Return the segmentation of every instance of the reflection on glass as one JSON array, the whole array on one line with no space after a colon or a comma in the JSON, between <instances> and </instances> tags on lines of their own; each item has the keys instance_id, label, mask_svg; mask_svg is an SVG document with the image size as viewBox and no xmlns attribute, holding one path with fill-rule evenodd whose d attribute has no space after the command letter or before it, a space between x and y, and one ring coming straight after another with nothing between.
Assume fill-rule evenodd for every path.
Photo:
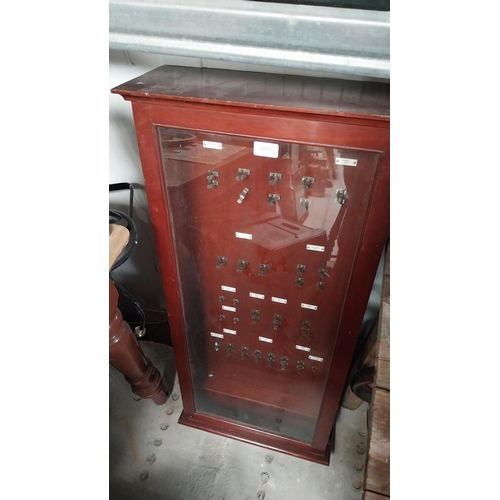
<instances>
[{"instance_id":1,"label":"reflection on glass","mask_svg":"<svg viewBox=\"0 0 500 500\"><path fill-rule=\"evenodd\" d=\"M343 295L354 260L368 202L368 196L379 159L376 153L251 139L162 128L158 132L175 250L197 412L213 415L311 443L317 423L344 301Z\"/></svg>"}]
</instances>

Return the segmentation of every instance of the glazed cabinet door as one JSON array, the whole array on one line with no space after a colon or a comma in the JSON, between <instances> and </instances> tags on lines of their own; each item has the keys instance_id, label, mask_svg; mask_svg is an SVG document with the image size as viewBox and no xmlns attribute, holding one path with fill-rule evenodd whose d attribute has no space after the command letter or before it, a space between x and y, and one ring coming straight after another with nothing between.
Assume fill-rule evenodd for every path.
<instances>
[{"instance_id":1,"label":"glazed cabinet door","mask_svg":"<svg viewBox=\"0 0 500 500\"><path fill-rule=\"evenodd\" d=\"M344 303L369 204L372 187L381 158L378 152L328 145L314 145L160 126L155 129L164 186L172 242L195 410L197 414L233 421L246 427L312 445L323 402L337 340Z\"/></svg>"}]
</instances>

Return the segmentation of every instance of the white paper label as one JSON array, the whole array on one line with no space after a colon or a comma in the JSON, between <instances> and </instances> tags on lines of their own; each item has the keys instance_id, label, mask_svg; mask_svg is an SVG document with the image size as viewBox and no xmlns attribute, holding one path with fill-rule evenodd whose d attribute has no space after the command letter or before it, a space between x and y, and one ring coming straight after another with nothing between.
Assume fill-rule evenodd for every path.
<instances>
[{"instance_id":1,"label":"white paper label","mask_svg":"<svg viewBox=\"0 0 500 500\"><path fill-rule=\"evenodd\" d=\"M269 343L273 343L273 339L263 337L259 337L259 340L262 341Z\"/></svg>"},{"instance_id":2,"label":"white paper label","mask_svg":"<svg viewBox=\"0 0 500 500\"><path fill-rule=\"evenodd\" d=\"M325 251L325 247L324 246L320 246L316 245L307 244L306 247L307 250L311 250L320 252L324 252Z\"/></svg>"},{"instance_id":3,"label":"white paper label","mask_svg":"<svg viewBox=\"0 0 500 500\"><path fill-rule=\"evenodd\" d=\"M272 297L272 301L275 302L281 303L283 304L287 304L287 299L280 298L276 297Z\"/></svg>"},{"instance_id":4,"label":"white paper label","mask_svg":"<svg viewBox=\"0 0 500 500\"><path fill-rule=\"evenodd\" d=\"M233 307L222 305L222 309L227 311L236 312L236 308L234 307Z\"/></svg>"},{"instance_id":5,"label":"white paper label","mask_svg":"<svg viewBox=\"0 0 500 500\"><path fill-rule=\"evenodd\" d=\"M314 361L323 362L323 358L310 355L308 357L309 359Z\"/></svg>"},{"instance_id":6,"label":"white paper label","mask_svg":"<svg viewBox=\"0 0 500 500\"><path fill-rule=\"evenodd\" d=\"M254 144L254 155L257 156L273 158L278 158L279 152L279 145L274 143L270 143L255 141Z\"/></svg>"},{"instance_id":7,"label":"white paper label","mask_svg":"<svg viewBox=\"0 0 500 500\"><path fill-rule=\"evenodd\" d=\"M203 147L205 148L222 150L222 143L209 141L203 141Z\"/></svg>"},{"instance_id":8,"label":"white paper label","mask_svg":"<svg viewBox=\"0 0 500 500\"><path fill-rule=\"evenodd\" d=\"M232 330L224 328L223 331L225 333L233 335L236 335L237 332L234 330Z\"/></svg>"},{"instance_id":9,"label":"white paper label","mask_svg":"<svg viewBox=\"0 0 500 500\"><path fill-rule=\"evenodd\" d=\"M252 240L252 234L251 234L236 232L236 237L239 238L245 239Z\"/></svg>"},{"instance_id":10,"label":"white paper label","mask_svg":"<svg viewBox=\"0 0 500 500\"><path fill-rule=\"evenodd\" d=\"M308 304L304 303L301 303L301 308L309 309L313 310L317 310L317 306L315 305Z\"/></svg>"},{"instance_id":11,"label":"white paper label","mask_svg":"<svg viewBox=\"0 0 500 500\"><path fill-rule=\"evenodd\" d=\"M249 295L250 297L260 299L265 299L265 297L264 295L252 292L250 292Z\"/></svg>"},{"instance_id":12,"label":"white paper label","mask_svg":"<svg viewBox=\"0 0 500 500\"><path fill-rule=\"evenodd\" d=\"M357 166L357 159L337 158L335 160L335 164L338 165Z\"/></svg>"},{"instance_id":13,"label":"white paper label","mask_svg":"<svg viewBox=\"0 0 500 500\"><path fill-rule=\"evenodd\" d=\"M298 345L296 345L296 349L298 350L307 351L305 352L310 352L310 348Z\"/></svg>"},{"instance_id":14,"label":"white paper label","mask_svg":"<svg viewBox=\"0 0 500 500\"><path fill-rule=\"evenodd\" d=\"M211 331L211 336L214 337L220 338L224 338L224 335L212 332Z\"/></svg>"},{"instance_id":15,"label":"white paper label","mask_svg":"<svg viewBox=\"0 0 500 500\"><path fill-rule=\"evenodd\" d=\"M222 285L221 288L222 290L232 292L236 292L236 288Z\"/></svg>"}]
</instances>

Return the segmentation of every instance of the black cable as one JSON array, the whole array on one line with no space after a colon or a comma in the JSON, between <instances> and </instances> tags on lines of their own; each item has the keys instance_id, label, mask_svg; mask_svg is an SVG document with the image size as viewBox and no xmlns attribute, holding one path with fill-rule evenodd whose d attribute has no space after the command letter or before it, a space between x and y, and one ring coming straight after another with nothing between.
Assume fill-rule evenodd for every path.
<instances>
[{"instance_id":1,"label":"black cable","mask_svg":"<svg viewBox=\"0 0 500 500\"><path fill-rule=\"evenodd\" d=\"M134 330L137 336L142 337L146 331L145 325L146 321L144 310L137 299L121 285L112 278L111 273L113 271L123 264L128 259L138 243L138 232L137 227L131 216L117 210L109 210L109 224L116 224L125 221L126 223L125 227L129 230L130 234L129 242L125 252L115 262L110 271L110 278L121 295L130 301L136 310L139 317L139 326ZM132 206L129 210L132 211Z\"/></svg>"},{"instance_id":2,"label":"black cable","mask_svg":"<svg viewBox=\"0 0 500 500\"><path fill-rule=\"evenodd\" d=\"M144 311L142 307L136 298L121 285L117 282L110 275L110 278L120 294L131 302L135 308L139 316L140 322L139 320L139 325L138 330L136 327L136 334L139 336L143 336L145 333L145 329L146 319Z\"/></svg>"},{"instance_id":3,"label":"black cable","mask_svg":"<svg viewBox=\"0 0 500 500\"><path fill-rule=\"evenodd\" d=\"M134 221L127 215L122 212L115 210L109 210L110 224L115 224L123 220L127 222L126 226L130 233L130 237L128 245L126 250L114 264L110 270L113 271L124 263L130 256L132 252L137 245L138 241L138 234L137 227Z\"/></svg>"},{"instance_id":4,"label":"black cable","mask_svg":"<svg viewBox=\"0 0 500 500\"><path fill-rule=\"evenodd\" d=\"M109 190L110 192L114 191L127 189L130 190L129 211L129 216L132 220L133 216L133 207L134 189L132 185L128 183L115 183L109 185Z\"/></svg>"}]
</instances>

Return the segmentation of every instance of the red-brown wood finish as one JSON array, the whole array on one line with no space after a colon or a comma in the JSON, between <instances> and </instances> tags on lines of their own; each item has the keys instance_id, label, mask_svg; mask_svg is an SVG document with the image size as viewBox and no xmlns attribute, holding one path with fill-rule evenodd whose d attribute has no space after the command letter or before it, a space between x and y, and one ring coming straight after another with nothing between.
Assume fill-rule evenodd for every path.
<instances>
[{"instance_id":1,"label":"red-brown wood finish","mask_svg":"<svg viewBox=\"0 0 500 500\"><path fill-rule=\"evenodd\" d=\"M180 423L325 464L329 462L331 434L355 345L377 268L389 230L389 86L382 84L185 68L162 67L111 90L132 101L136 131L160 265L184 407ZM200 216L210 211L213 190L208 190L199 181L173 185L158 134L158 127L190 130L202 137L206 134L226 134L252 140L273 141L334 150L352 151L360 161L352 191L355 195L343 217L351 230L344 229L342 247L347 249L335 269L335 287L329 282L326 295L312 294L319 305L329 296L332 305L316 323L323 326L308 342L325 352L324 363L317 363L314 373L306 371L300 375L249 363L234 364L234 358L221 359L213 349L213 339L209 338L201 348L208 367L211 363L224 374L208 391L215 405L235 401L242 411L262 411L272 415L281 408L296 418L299 426L304 421L315 430L295 437L234 418L208 413L195 395L196 378L190 358L193 353L193 329L187 326L183 313L191 306L182 303L196 300L198 294L204 302L209 303L210 286L223 275L208 264L199 264L206 278L191 282L195 290L186 292L186 272L178 268L179 248L176 236L189 237L193 243L192 255L195 261L212 260L204 242L180 226L173 198L188 200L200 228L208 234L221 234L208 215L205 228ZM292 331L290 315L285 315L284 334L275 338L272 347L299 356L301 352L292 350L298 338ZM252 166L253 178L264 168L262 159L241 156L237 166ZM239 275L238 288L249 290L245 283L264 284L247 270ZM227 227L238 227L237 218L223 205L221 219ZM233 258L241 248L238 242L227 241L227 251ZM295 265L294 252L285 252L282 259ZM300 300L300 292L291 288L288 301ZM208 305L199 310L208 319L212 313ZM311 196L323 196L317 184ZM269 287L279 287L280 283L268 278ZM256 202L248 201L247 206L250 213ZM257 193L259 184L256 180L251 193ZM277 397L281 387L287 399ZM230 166L219 168L221 177ZM255 381L254 385L245 382L245 377ZM311 256L311 266L315 266L315 256ZM248 245L248 255L255 255ZM217 327L207 319L212 330ZM197 165L185 163L195 170ZM255 341L252 348L261 346ZM230 373L237 366L233 378Z\"/></svg>"},{"instance_id":2,"label":"red-brown wood finish","mask_svg":"<svg viewBox=\"0 0 500 500\"><path fill-rule=\"evenodd\" d=\"M150 398L158 405L163 405L168 400L163 390L163 379L160 373L153 365L149 359L144 356L143 352L128 323L124 321L121 312L117 307L118 303L118 292L110 278L109 283L109 362L120 371L135 393L142 398Z\"/></svg>"}]
</instances>

